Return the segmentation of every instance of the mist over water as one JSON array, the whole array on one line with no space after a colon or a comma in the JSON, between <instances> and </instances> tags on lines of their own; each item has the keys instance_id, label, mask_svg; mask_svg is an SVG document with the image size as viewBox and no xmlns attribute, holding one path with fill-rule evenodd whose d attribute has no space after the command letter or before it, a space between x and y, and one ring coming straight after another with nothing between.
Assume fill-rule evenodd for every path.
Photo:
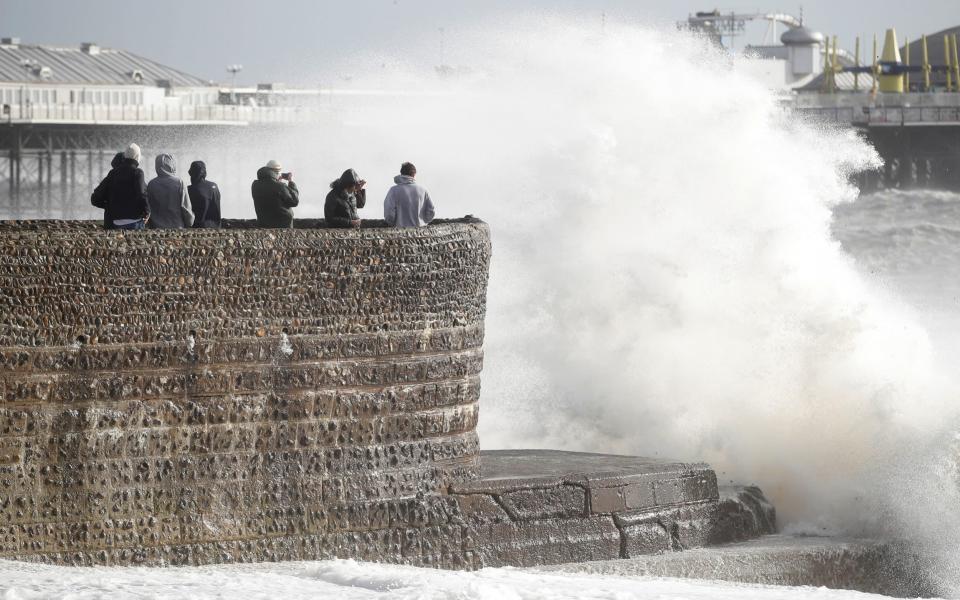
<instances>
[{"instance_id":1,"label":"mist over water","mask_svg":"<svg viewBox=\"0 0 960 600\"><path fill-rule=\"evenodd\" d=\"M913 470L951 420L950 383L936 368L935 348L915 310L880 281L863 275L831 232L832 211L858 195L848 183L848 172L879 164L875 153L851 133L818 129L786 116L766 89L730 70L728 61L689 39L637 28L592 29L555 21L495 34L462 35L450 63L471 65L470 71L440 82L432 73L404 72L401 67L380 68L371 85L423 91L394 104L355 110L341 139L330 140L363 175L385 187L401 160L413 160L444 215L477 214L490 223L494 238L480 435L485 447L542 447L707 460L718 469L721 479L760 484L776 503L785 523L796 531L866 531L895 527L900 469Z\"/></svg>"},{"instance_id":2,"label":"mist over water","mask_svg":"<svg viewBox=\"0 0 960 600\"><path fill-rule=\"evenodd\" d=\"M489 222L493 237L480 434L483 447L543 447L708 461L724 482L758 483L775 502L782 524L790 531L894 535L956 543L956 467L950 458L957 386L949 365L959 289L931 284L941 272L959 276L960 216L952 228L930 214L960 215L957 195L888 193L858 200L847 174L879 164L875 152L852 133L821 129L786 116L772 95L701 43L675 34L624 26L588 27L557 20L533 20L465 33L448 42L444 57L456 69L447 77L377 58L358 60L356 87L407 92L339 101L328 124L279 130L251 144L228 138L192 145L193 156L179 157L182 172L191 160L229 149L229 162L207 161L211 179L222 181L225 216L253 216L248 186L258 166L275 157L293 172L304 194L297 216L320 217L328 182L351 166L370 182L365 218L380 218L382 198L403 160L414 161L443 218L471 213Z\"/></svg>"},{"instance_id":3,"label":"mist over water","mask_svg":"<svg viewBox=\"0 0 960 600\"><path fill-rule=\"evenodd\" d=\"M413 160L444 215L477 214L490 223L494 237L480 434L484 447L542 447L707 460L727 480L759 484L773 498L788 531L894 535L922 539L959 530L941 513L956 500L948 456L955 384L938 364L938 351L915 307L886 282L863 271L831 231L833 211L857 198L846 175L879 164L874 151L850 132L823 130L788 117L764 88L730 70L728 61L689 39L637 28L608 28L604 31L552 21L493 35L483 30L460 38L450 63L471 65L470 71L441 82L432 74L384 68L372 85L424 91L394 105L357 109L336 145L352 165L385 189L400 160Z\"/></svg>"}]
</instances>

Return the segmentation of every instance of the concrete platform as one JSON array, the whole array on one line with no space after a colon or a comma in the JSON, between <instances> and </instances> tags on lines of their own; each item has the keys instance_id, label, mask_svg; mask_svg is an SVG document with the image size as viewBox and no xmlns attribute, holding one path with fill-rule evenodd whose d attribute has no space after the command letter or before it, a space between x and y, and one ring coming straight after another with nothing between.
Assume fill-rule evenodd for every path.
<instances>
[{"instance_id":1,"label":"concrete platform","mask_svg":"<svg viewBox=\"0 0 960 600\"><path fill-rule=\"evenodd\" d=\"M837 589L849 589L900 597L929 597L935 594L932 584L924 579L921 561L905 544L868 539L778 535L768 535L757 539L715 547L694 549L685 552L636 557L626 560L612 560L541 567L536 570L543 570L625 576L675 577L762 584L827 587Z\"/></svg>"},{"instance_id":2,"label":"concrete platform","mask_svg":"<svg viewBox=\"0 0 960 600\"><path fill-rule=\"evenodd\" d=\"M481 480L451 485L449 492L456 499L472 531L476 552L485 566L528 566L622 558L682 550L755 537L775 530L775 511L756 487L725 490L722 497L713 471L706 464L624 456L566 452L551 450L511 450L481 452Z\"/></svg>"}]
</instances>

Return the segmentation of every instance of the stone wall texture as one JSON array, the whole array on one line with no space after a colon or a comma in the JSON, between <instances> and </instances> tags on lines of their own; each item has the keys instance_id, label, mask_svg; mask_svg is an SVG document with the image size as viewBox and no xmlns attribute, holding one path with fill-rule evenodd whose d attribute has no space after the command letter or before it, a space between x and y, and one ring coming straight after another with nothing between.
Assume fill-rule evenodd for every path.
<instances>
[{"instance_id":1,"label":"stone wall texture","mask_svg":"<svg viewBox=\"0 0 960 600\"><path fill-rule=\"evenodd\" d=\"M181 564L345 557L457 568L477 566L469 530L456 500L444 493L450 486L479 478L477 423L486 289L491 247L487 225L472 219L415 229L330 230L306 226L292 230L256 230L241 222L221 230L107 232L82 222L20 222L0 225L0 557L78 564Z\"/></svg>"}]
</instances>

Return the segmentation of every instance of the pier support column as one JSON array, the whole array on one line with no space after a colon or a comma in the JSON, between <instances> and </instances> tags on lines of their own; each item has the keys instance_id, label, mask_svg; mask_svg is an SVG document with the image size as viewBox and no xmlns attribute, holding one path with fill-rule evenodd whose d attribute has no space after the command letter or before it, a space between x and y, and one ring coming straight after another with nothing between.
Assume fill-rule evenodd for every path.
<instances>
[{"instance_id":1,"label":"pier support column","mask_svg":"<svg viewBox=\"0 0 960 600\"><path fill-rule=\"evenodd\" d=\"M53 181L52 173L53 165L52 152L49 151L44 154L47 165L46 170L46 175L47 179L46 184L46 194L44 200L45 207L49 207L52 203L53 193L52 189Z\"/></svg>"},{"instance_id":2,"label":"pier support column","mask_svg":"<svg viewBox=\"0 0 960 600\"><path fill-rule=\"evenodd\" d=\"M916 167L914 159L910 154L904 153L897 160L898 164L897 175L897 184L900 189L910 189L915 187L916 177Z\"/></svg>"}]
</instances>

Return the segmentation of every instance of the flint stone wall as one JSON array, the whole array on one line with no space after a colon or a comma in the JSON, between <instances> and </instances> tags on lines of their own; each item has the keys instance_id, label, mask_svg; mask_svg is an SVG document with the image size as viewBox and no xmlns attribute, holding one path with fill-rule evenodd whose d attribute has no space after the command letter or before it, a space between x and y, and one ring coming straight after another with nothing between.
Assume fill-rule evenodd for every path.
<instances>
[{"instance_id":1,"label":"flint stone wall","mask_svg":"<svg viewBox=\"0 0 960 600\"><path fill-rule=\"evenodd\" d=\"M74 564L181 564L344 557L446 567L477 566L459 504L442 493L451 485L479 478L477 418L490 241L487 225L471 219L416 229L325 230L303 224L296 230L258 230L236 221L224 230L107 232L85 222L0 222L0 557Z\"/></svg>"}]
</instances>

